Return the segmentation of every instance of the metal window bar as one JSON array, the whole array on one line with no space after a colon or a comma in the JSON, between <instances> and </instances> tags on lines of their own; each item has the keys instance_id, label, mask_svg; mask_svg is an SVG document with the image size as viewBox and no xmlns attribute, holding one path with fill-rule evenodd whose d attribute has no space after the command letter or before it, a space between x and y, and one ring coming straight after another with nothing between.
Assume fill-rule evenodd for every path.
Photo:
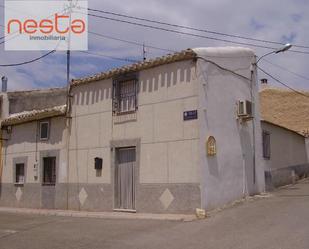
<instances>
[{"instance_id":1,"label":"metal window bar","mask_svg":"<svg viewBox=\"0 0 309 249\"><path fill-rule=\"evenodd\" d=\"M55 185L56 181L56 161L54 157L50 157L48 158L44 158L43 161L43 180L43 184L46 185Z\"/></svg>"},{"instance_id":2,"label":"metal window bar","mask_svg":"<svg viewBox=\"0 0 309 249\"><path fill-rule=\"evenodd\" d=\"M127 80L121 81L114 80L113 83L113 113L116 114L122 114L134 112L137 110L137 97L138 91L137 82L136 78L131 80Z\"/></svg>"},{"instance_id":3,"label":"metal window bar","mask_svg":"<svg viewBox=\"0 0 309 249\"><path fill-rule=\"evenodd\" d=\"M20 163L16 164L16 174L15 178L16 176L15 181L17 183L24 183L24 165L23 163Z\"/></svg>"}]
</instances>

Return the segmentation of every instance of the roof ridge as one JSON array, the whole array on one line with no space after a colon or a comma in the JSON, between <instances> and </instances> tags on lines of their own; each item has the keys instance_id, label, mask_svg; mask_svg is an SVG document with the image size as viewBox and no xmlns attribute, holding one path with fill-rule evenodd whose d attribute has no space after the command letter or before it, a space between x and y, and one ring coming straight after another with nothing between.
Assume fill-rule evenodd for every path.
<instances>
[{"instance_id":1,"label":"roof ridge","mask_svg":"<svg viewBox=\"0 0 309 249\"><path fill-rule=\"evenodd\" d=\"M2 120L1 125L2 126L12 125L24 123L51 117L65 115L66 111L66 104L64 105L54 106L52 107L39 110L34 110L21 112L19 113L15 113Z\"/></svg>"}]
</instances>

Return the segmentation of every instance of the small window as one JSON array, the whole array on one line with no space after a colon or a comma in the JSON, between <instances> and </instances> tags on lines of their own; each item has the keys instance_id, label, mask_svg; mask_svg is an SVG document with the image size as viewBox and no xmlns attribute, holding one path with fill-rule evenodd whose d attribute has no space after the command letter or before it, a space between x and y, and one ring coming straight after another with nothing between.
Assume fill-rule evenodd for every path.
<instances>
[{"instance_id":1,"label":"small window","mask_svg":"<svg viewBox=\"0 0 309 249\"><path fill-rule=\"evenodd\" d=\"M43 158L43 185L55 185L56 183L56 157L47 157Z\"/></svg>"},{"instance_id":2,"label":"small window","mask_svg":"<svg viewBox=\"0 0 309 249\"><path fill-rule=\"evenodd\" d=\"M266 159L270 159L271 152L270 149L270 133L266 131L263 131L262 135L263 151L263 157Z\"/></svg>"},{"instance_id":3,"label":"small window","mask_svg":"<svg viewBox=\"0 0 309 249\"><path fill-rule=\"evenodd\" d=\"M134 112L137 110L137 80L135 79L132 79L128 80L121 80L123 81L116 80L114 81L114 85L113 90L114 88L113 101L113 112L116 114L122 114Z\"/></svg>"},{"instance_id":4,"label":"small window","mask_svg":"<svg viewBox=\"0 0 309 249\"><path fill-rule=\"evenodd\" d=\"M47 121L43 121L45 122L40 122L40 140L48 140L49 138L49 122Z\"/></svg>"},{"instance_id":5,"label":"small window","mask_svg":"<svg viewBox=\"0 0 309 249\"><path fill-rule=\"evenodd\" d=\"M25 178L25 168L24 163L17 163L15 166L15 183L18 184L24 184Z\"/></svg>"}]
</instances>

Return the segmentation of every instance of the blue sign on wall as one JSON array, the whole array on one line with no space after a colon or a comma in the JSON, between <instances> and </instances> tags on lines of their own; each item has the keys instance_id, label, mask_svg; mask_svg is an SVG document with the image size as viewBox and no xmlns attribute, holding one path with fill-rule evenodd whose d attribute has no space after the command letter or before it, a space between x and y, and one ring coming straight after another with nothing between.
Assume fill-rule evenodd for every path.
<instances>
[{"instance_id":1,"label":"blue sign on wall","mask_svg":"<svg viewBox=\"0 0 309 249\"><path fill-rule=\"evenodd\" d=\"M183 114L183 119L184 121L197 119L198 118L198 114L197 110L192 110L190 111L185 111Z\"/></svg>"}]
</instances>

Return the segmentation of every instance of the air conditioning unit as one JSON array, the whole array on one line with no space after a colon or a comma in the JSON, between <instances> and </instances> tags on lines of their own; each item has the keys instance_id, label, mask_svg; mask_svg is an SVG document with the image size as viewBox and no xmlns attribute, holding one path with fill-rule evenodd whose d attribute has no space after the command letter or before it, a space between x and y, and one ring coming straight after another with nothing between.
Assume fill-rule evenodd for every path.
<instances>
[{"instance_id":1,"label":"air conditioning unit","mask_svg":"<svg viewBox=\"0 0 309 249\"><path fill-rule=\"evenodd\" d=\"M237 111L238 117L246 118L254 116L252 114L252 102L247 100L239 100L238 103L238 113Z\"/></svg>"}]
</instances>

